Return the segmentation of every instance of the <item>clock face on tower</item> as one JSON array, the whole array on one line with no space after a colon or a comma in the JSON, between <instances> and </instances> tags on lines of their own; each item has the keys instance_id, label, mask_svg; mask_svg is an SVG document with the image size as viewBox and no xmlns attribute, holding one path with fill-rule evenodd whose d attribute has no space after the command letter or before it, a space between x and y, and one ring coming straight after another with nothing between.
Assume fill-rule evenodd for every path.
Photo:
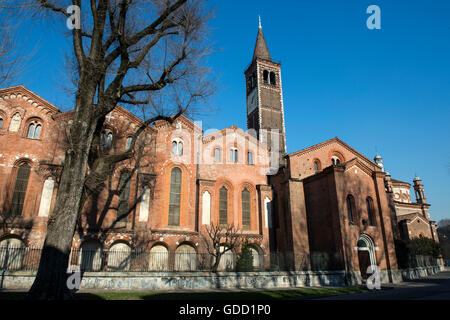
<instances>
[{"instance_id":1,"label":"clock face on tower","mask_svg":"<svg viewBox=\"0 0 450 320\"><path fill-rule=\"evenodd\" d=\"M248 95L247 100L247 111L249 115L258 105L258 97L257 90L254 90Z\"/></svg>"}]
</instances>

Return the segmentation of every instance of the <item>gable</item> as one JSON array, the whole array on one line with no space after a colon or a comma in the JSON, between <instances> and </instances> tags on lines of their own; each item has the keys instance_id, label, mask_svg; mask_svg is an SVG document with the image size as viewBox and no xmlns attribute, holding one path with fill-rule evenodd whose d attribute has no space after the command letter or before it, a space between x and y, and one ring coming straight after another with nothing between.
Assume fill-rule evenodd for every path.
<instances>
[{"instance_id":1,"label":"gable","mask_svg":"<svg viewBox=\"0 0 450 320\"><path fill-rule=\"evenodd\" d=\"M316 145L287 155L290 166L291 176L297 178L304 178L309 176L315 174L315 162L317 162L320 170L321 170L332 165L332 159L339 160L340 165L357 158L360 167L365 169L367 173L374 171L381 171L381 168L369 159L340 140L336 137ZM348 164L345 165L348 169Z\"/></svg>"}]
</instances>

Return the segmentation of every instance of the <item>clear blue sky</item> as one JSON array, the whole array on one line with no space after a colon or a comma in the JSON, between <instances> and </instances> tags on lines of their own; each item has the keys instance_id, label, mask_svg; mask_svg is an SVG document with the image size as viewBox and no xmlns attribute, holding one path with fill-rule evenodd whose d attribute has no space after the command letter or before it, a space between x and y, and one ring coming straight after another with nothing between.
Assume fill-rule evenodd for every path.
<instances>
[{"instance_id":1,"label":"clear blue sky","mask_svg":"<svg viewBox=\"0 0 450 320\"><path fill-rule=\"evenodd\" d=\"M203 119L205 128L223 128L234 124L246 129L245 88L244 69L251 60L258 27L258 14L261 14L263 30L272 58L282 62L282 76L288 152L293 152L336 136L370 158L374 156L376 148L383 157L385 167L395 179L411 182L416 173L422 178L428 202L432 204L431 215L436 222L450 216L450 1L398 1L365 0L327 1L262 0L228 1L217 0L210 3L216 8L216 17L211 21L213 42L219 50L210 57L210 64L218 78L219 91L212 100L212 104L219 109L215 115ZM61 66L69 43L58 30L61 26L55 25L54 30L50 30L33 21L21 27L20 43L26 51L38 48L38 52L28 64L27 72L17 81L64 110L71 109L73 98L60 91L64 70ZM381 8L381 30L370 30L366 28L367 8L372 3Z\"/></svg>"}]
</instances>

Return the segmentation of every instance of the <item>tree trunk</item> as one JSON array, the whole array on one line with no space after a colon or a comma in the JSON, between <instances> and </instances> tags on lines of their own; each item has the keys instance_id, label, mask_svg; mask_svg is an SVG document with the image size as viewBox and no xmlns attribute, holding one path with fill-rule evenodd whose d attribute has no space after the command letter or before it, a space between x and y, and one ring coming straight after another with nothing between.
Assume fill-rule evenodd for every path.
<instances>
[{"instance_id":1,"label":"tree trunk","mask_svg":"<svg viewBox=\"0 0 450 320\"><path fill-rule=\"evenodd\" d=\"M96 126L96 122L92 115L93 111L92 103L95 90L85 90L77 92L76 111L70 134L70 146L66 153L64 166L62 173L54 209L48 220L47 233L36 278L27 296L30 299L67 299L72 297L66 284L68 261L72 245L73 238L79 214L86 173L89 150Z\"/></svg>"}]
</instances>

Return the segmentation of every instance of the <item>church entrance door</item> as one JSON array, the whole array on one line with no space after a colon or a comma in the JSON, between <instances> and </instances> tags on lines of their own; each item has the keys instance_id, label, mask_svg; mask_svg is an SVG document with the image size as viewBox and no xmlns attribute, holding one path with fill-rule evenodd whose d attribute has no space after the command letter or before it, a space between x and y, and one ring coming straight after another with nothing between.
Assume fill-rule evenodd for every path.
<instances>
[{"instance_id":1,"label":"church entrance door","mask_svg":"<svg viewBox=\"0 0 450 320\"><path fill-rule=\"evenodd\" d=\"M367 251L358 251L359 265L362 279L367 280L368 277L367 270L370 265L370 259L369 252Z\"/></svg>"},{"instance_id":2,"label":"church entrance door","mask_svg":"<svg viewBox=\"0 0 450 320\"><path fill-rule=\"evenodd\" d=\"M360 273L363 280L367 280L368 276L367 271L368 267L372 265L376 266L376 262L374 246L372 239L366 234L362 234L359 238L357 244L358 256Z\"/></svg>"}]
</instances>

